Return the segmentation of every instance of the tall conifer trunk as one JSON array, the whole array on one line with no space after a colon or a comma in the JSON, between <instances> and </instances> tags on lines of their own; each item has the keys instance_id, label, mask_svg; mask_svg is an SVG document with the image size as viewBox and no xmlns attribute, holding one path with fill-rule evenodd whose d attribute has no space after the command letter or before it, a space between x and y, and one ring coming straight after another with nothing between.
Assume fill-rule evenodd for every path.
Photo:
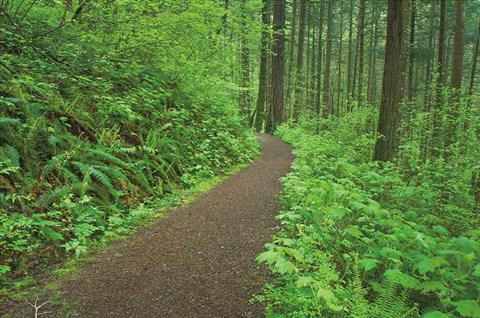
<instances>
[{"instance_id":1,"label":"tall conifer trunk","mask_svg":"<svg viewBox=\"0 0 480 318\"><path fill-rule=\"evenodd\" d=\"M403 96L403 89L405 65L405 60L404 56L406 52L405 34L409 4L408 0L401 1L395 0L389 0L388 4L386 46L382 90L382 95L378 126L378 132L381 136L376 141L374 153L374 160L381 161L389 161L393 160L395 154L397 141L397 131L399 116L399 104Z\"/></svg>"}]
</instances>

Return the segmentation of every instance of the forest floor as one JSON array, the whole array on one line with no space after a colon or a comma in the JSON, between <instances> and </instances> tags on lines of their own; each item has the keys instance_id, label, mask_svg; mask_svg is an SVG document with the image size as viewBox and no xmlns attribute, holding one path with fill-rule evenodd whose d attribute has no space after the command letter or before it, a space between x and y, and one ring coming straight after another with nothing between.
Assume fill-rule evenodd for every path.
<instances>
[{"instance_id":1,"label":"forest floor","mask_svg":"<svg viewBox=\"0 0 480 318\"><path fill-rule=\"evenodd\" d=\"M73 304L68 313L46 306L39 311L54 311L41 317L123 317L166 317L170 318L183 317L219 318L250 317L263 317L263 305L248 303L252 295L259 292L268 278L267 271L256 263L255 259L278 226L274 218L280 207L278 199L281 189L278 179L289 171L292 159L291 148L277 138L260 134L262 153L255 163L232 176L185 207L172 210L168 217L149 227L138 231L127 241L118 242L86 264L82 270L67 279L60 288L61 302Z\"/></svg>"}]
</instances>

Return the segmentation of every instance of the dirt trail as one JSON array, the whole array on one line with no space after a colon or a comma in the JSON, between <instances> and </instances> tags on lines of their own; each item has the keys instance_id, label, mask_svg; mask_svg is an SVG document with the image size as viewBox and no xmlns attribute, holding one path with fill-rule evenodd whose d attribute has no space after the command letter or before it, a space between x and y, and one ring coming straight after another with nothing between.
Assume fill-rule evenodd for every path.
<instances>
[{"instance_id":1,"label":"dirt trail","mask_svg":"<svg viewBox=\"0 0 480 318\"><path fill-rule=\"evenodd\" d=\"M76 307L77 316L83 318L92 317L143 317L148 318L205 317L263 317L262 305L248 303L251 296L260 290L267 278L266 272L253 261L274 232L276 225L274 218L279 209L278 196L281 190L278 180L288 172L292 159L290 147L275 137L261 134L262 155L254 164L234 175L186 207L173 211L168 218L160 221L154 226L137 233L129 241L106 252L85 268L80 275L68 280L63 288L65 300L79 303Z\"/></svg>"}]
</instances>

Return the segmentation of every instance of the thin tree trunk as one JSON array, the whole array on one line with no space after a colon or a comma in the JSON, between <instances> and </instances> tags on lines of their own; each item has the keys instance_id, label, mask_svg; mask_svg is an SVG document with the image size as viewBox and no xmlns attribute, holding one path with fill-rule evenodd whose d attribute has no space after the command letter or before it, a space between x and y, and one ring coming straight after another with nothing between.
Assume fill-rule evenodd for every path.
<instances>
[{"instance_id":1,"label":"thin tree trunk","mask_svg":"<svg viewBox=\"0 0 480 318\"><path fill-rule=\"evenodd\" d=\"M426 67L425 80L425 96L424 101L425 107L425 111L430 111L431 96L431 85L432 75L431 77L432 69L432 58L428 58ZM432 0L430 4L429 25L433 26L434 23L435 7L436 0ZM432 50L434 49L433 40L434 35L434 31L433 27L429 27L428 44L428 48Z\"/></svg>"},{"instance_id":2,"label":"thin tree trunk","mask_svg":"<svg viewBox=\"0 0 480 318\"><path fill-rule=\"evenodd\" d=\"M284 66L285 36L284 32L285 26L285 16L286 0L274 0L273 19L273 23L274 41L272 49L274 55L272 59L272 95L273 121L272 130L274 131L284 120L284 98L283 94L284 90Z\"/></svg>"},{"instance_id":3,"label":"thin tree trunk","mask_svg":"<svg viewBox=\"0 0 480 318\"><path fill-rule=\"evenodd\" d=\"M268 29L270 25L269 0L262 0L262 22L261 45L260 62L258 95L256 108L255 127L256 131L258 132L262 131L264 119L265 106L266 98L267 68L267 61L269 38L269 34Z\"/></svg>"},{"instance_id":4,"label":"thin tree trunk","mask_svg":"<svg viewBox=\"0 0 480 318\"><path fill-rule=\"evenodd\" d=\"M359 46L358 44L359 52L359 62L358 85L358 95L357 97L358 107L361 107L363 96L363 91L364 69L364 49L365 27L365 14L366 0L360 0L360 6L359 19L358 30Z\"/></svg>"},{"instance_id":5,"label":"thin tree trunk","mask_svg":"<svg viewBox=\"0 0 480 318\"><path fill-rule=\"evenodd\" d=\"M440 132L440 112L443 105L443 100L442 96L445 79L445 73L444 69L445 63L445 26L446 4L446 0L441 0L440 11L440 23L439 30L437 62L437 72L438 76L437 80L436 95L435 107L433 111L432 136L431 141L430 152L432 157L438 157L440 153L438 148L439 144Z\"/></svg>"},{"instance_id":6,"label":"thin tree trunk","mask_svg":"<svg viewBox=\"0 0 480 318\"><path fill-rule=\"evenodd\" d=\"M367 101L372 104L372 70L374 66L373 54L374 50L374 46L375 24L375 10L374 5L372 5L371 10L371 15L370 36L370 43L368 60L369 60L368 74L367 85Z\"/></svg>"},{"instance_id":7,"label":"thin tree trunk","mask_svg":"<svg viewBox=\"0 0 480 318\"><path fill-rule=\"evenodd\" d=\"M315 25L312 25L312 46L310 74L310 80L308 104L309 109L312 109L315 98L316 72L317 74L316 61L316 57L317 59L316 52L316 39L316 32ZM316 7L312 4L311 3L310 10L310 16L312 16L312 11L315 12Z\"/></svg>"},{"instance_id":8,"label":"thin tree trunk","mask_svg":"<svg viewBox=\"0 0 480 318\"><path fill-rule=\"evenodd\" d=\"M463 0L456 0L455 3L456 10L455 19L455 28L452 67L452 81L451 85L453 89L452 103L451 104L447 111L447 130L448 132L445 137L445 159L448 159L453 153L452 145L455 143L456 137L456 133L458 129L458 124L460 96L460 91L462 84L463 57L464 51L463 37L464 27L464 19Z\"/></svg>"},{"instance_id":9,"label":"thin tree trunk","mask_svg":"<svg viewBox=\"0 0 480 318\"><path fill-rule=\"evenodd\" d=\"M303 69L304 48L305 38L306 12L307 0L300 0L300 5L299 28L299 34L297 50L296 77L295 75L295 101L293 113L294 113L294 122L298 122L302 101L302 90L305 84L304 82Z\"/></svg>"},{"instance_id":10,"label":"thin tree trunk","mask_svg":"<svg viewBox=\"0 0 480 318\"><path fill-rule=\"evenodd\" d=\"M245 120L249 118L250 106L251 102L250 89L250 52L247 41L247 25L246 0L242 0L241 5L241 31L242 29L241 46L240 60L241 68L241 87L240 108L242 116Z\"/></svg>"},{"instance_id":11,"label":"thin tree trunk","mask_svg":"<svg viewBox=\"0 0 480 318\"><path fill-rule=\"evenodd\" d=\"M331 57L333 31L332 0L328 0L327 19L327 34L325 64L324 78L323 87L323 101L322 114L325 119L331 114L331 107L330 84Z\"/></svg>"},{"instance_id":12,"label":"thin tree trunk","mask_svg":"<svg viewBox=\"0 0 480 318\"><path fill-rule=\"evenodd\" d=\"M292 13L290 27L289 45L288 52L288 62L286 76L286 83L287 87L285 97L285 105L290 105L291 101L291 93L294 79L293 72L293 65L295 60L294 57L295 54L294 49L296 34L296 22L297 4L297 0L292 0Z\"/></svg>"},{"instance_id":13,"label":"thin tree trunk","mask_svg":"<svg viewBox=\"0 0 480 318\"><path fill-rule=\"evenodd\" d=\"M415 39L415 29L416 7L416 1L414 0L412 2L412 7L410 19L410 32L409 43L410 51L409 55L408 84L407 88L408 94L408 101L412 101L413 97L413 91L414 85L413 87L414 79L414 55L413 50Z\"/></svg>"},{"instance_id":14,"label":"thin tree trunk","mask_svg":"<svg viewBox=\"0 0 480 318\"><path fill-rule=\"evenodd\" d=\"M471 70L469 87L468 92L469 95L472 95L474 86L476 70L477 62L479 53L480 39L480 22L479 24L477 33L477 37L476 39L472 57L472 65Z\"/></svg>"},{"instance_id":15,"label":"thin tree trunk","mask_svg":"<svg viewBox=\"0 0 480 318\"><path fill-rule=\"evenodd\" d=\"M322 70L323 62L322 64L323 52L323 22L324 16L325 0L321 0L320 4L319 13L319 25L318 46L318 50L317 48L318 54L317 74L316 93L315 102L315 106L317 118L320 117L321 111L321 101L322 79ZM318 125L317 127L317 134L318 132Z\"/></svg>"},{"instance_id":16,"label":"thin tree trunk","mask_svg":"<svg viewBox=\"0 0 480 318\"><path fill-rule=\"evenodd\" d=\"M337 100L336 107L337 105L336 114L338 116L340 116L341 104L342 81L342 60L343 38L343 30L344 4L344 0L341 0L340 8L340 19L339 32L340 36L339 41L339 48L338 69L337 90Z\"/></svg>"},{"instance_id":17,"label":"thin tree trunk","mask_svg":"<svg viewBox=\"0 0 480 318\"><path fill-rule=\"evenodd\" d=\"M352 93L352 82L351 78L352 74L352 66L353 44L352 46L353 38L353 0L350 0L349 21L349 30L348 47L349 47L348 51L348 55L347 78L347 111L350 111L350 106L352 98L353 98Z\"/></svg>"}]
</instances>

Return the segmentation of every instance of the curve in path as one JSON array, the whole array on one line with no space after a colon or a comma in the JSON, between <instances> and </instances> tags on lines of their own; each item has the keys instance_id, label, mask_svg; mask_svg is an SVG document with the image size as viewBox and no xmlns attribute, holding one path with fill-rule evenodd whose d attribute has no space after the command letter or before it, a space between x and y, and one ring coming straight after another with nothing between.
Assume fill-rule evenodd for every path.
<instances>
[{"instance_id":1,"label":"curve in path","mask_svg":"<svg viewBox=\"0 0 480 318\"><path fill-rule=\"evenodd\" d=\"M263 134L260 137L262 153L255 163L231 177L187 206L173 211L169 216L150 228L138 232L127 242L103 254L76 276L67 281L62 288L66 300L77 303L76 310L79 317L149 317L183 317L229 317L263 317L263 307L258 304L248 304L252 294L259 292L267 279L266 271L260 268L254 260L274 232L276 225L274 218L279 209L278 196L282 188L278 180L288 172L292 159L290 147L276 138Z\"/></svg>"}]
</instances>

